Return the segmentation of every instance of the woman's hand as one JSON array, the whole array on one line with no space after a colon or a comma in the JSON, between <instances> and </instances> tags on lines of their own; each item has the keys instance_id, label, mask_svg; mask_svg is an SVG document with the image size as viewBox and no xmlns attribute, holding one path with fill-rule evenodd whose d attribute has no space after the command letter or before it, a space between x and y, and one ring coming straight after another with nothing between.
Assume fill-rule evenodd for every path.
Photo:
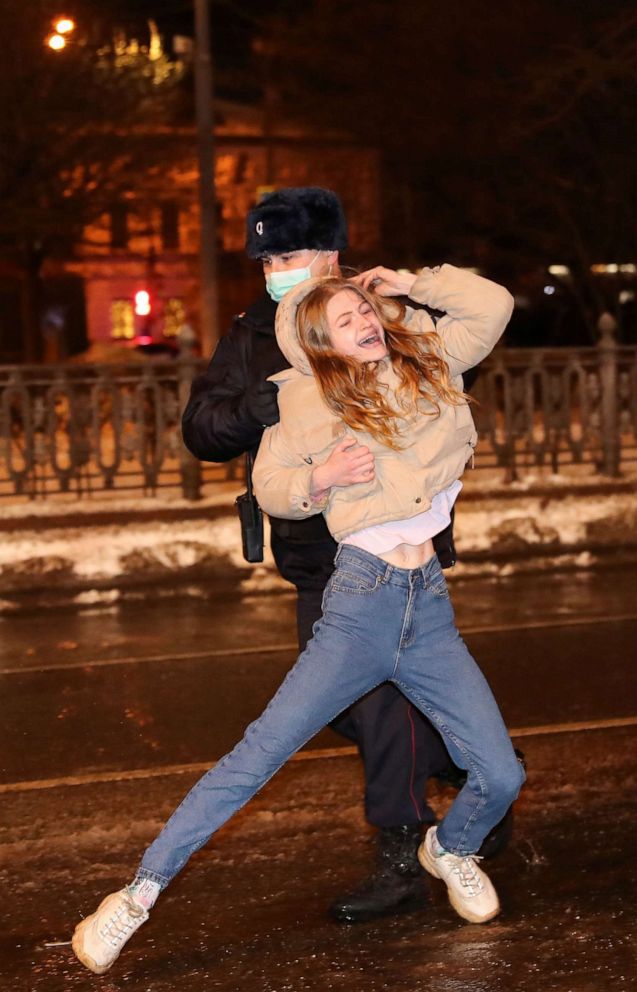
<instances>
[{"instance_id":1,"label":"woman's hand","mask_svg":"<svg viewBox=\"0 0 637 992\"><path fill-rule=\"evenodd\" d=\"M373 481L375 473L374 464L374 457L368 447L359 444L352 436L343 439L334 449L327 460L321 465L316 467L312 473L310 489L311 495L315 498L334 486L344 486Z\"/></svg>"},{"instance_id":2,"label":"woman's hand","mask_svg":"<svg viewBox=\"0 0 637 992\"><path fill-rule=\"evenodd\" d=\"M377 266L353 277L352 281L360 285L365 289L376 293L381 296L389 296L408 295L417 277L414 273L399 273L394 270L381 266Z\"/></svg>"}]
</instances>

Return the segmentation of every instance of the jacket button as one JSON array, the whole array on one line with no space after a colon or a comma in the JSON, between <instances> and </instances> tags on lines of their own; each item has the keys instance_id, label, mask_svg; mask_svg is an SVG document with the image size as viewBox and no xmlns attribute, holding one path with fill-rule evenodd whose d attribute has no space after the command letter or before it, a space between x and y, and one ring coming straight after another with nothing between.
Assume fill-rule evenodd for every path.
<instances>
[{"instance_id":1,"label":"jacket button","mask_svg":"<svg viewBox=\"0 0 637 992\"><path fill-rule=\"evenodd\" d=\"M421 497L417 497L415 500L415 503L420 504L422 502L422 498Z\"/></svg>"}]
</instances>

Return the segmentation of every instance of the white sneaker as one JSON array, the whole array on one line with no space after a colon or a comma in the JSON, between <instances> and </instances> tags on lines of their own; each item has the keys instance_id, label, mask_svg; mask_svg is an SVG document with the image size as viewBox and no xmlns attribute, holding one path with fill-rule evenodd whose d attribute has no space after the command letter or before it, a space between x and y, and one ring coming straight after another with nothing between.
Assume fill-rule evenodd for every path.
<instances>
[{"instance_id":1,"label":"white sneaker","mask_svg":"<svg viewBox=\"0 0 637 992\"><path fill-rule=\"evenodd\" d=\"M143 907L134 901L126 887L120 891L109 895L103 900L95 912L78 924L73 935L72 946L77 957L84 965L96 974L103 974L112 966L127 941L148 918L149 914Z\"/></svg>"},{"instance_id":2,"label":"white sneaker","mask_svg":"<svg viewBox=\"0 0 637 992\"><path fill-rule=\"evenodd\" d=\"M460 856L444 851L438 843L436 827L430 827L418 850L418 858L421 865L433 876L445 882L451 904L460 916L472 923L485 923L499 914L500 908L498 897L493 885L488 877L479 867L474 856Z\"/></svg>"}]
</instances>

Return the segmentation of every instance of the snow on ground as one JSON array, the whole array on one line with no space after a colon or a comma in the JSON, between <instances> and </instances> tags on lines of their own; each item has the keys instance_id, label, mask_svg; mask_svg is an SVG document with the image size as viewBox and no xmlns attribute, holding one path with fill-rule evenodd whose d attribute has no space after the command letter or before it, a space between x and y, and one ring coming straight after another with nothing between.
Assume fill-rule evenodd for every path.
<instances>
[{"instance_id":1,"label":"snow on ground","mask_svg":"<svg viewBox=\"0 0 637 992\"><path fill-rule=\"evenodd\" d=\"M238 486L231 482L195 506L212 510L210 518L180 518L179 510L191 509L193 504L181 499L118 499L28 504L1 507L4 519L15 519L16 528L3 534L0 543L0 589L2 593L64 584L85 589L87 596L94 585L117 584L120 578L185 578L189 570L204 569L230 577L246 592L285 587L275 572L268 550L263 565L250 566L243 560L238 519L232 505ZM594 552L607 544L637 546L637 500L634 492L608 491L608 481L596 491L580 492L561 478L547 494L543 478L543 492L534 495L532 489L516 490L476 486L473 478L457 504L456 537L461 557L474 552L484 556L480 572L507 570L506 554L533 556L538 550L549 551L556 561L587 568L595 561ZM59 517L62 504L69 517L69 526L47 526L47 515ZM169 521L153 520L153 512L170 508L176 517ZM469 576L477 567L467 562L458 571ZM90 526L81 526L81 516L87 512L93 515ZM101 524L94 518L107 511L111 522ZM113 511L128 515L119 522L113 522ZM38 515L37 527L31 528L34 510ZM489 549L496 551L497 561L490 559Z\"/></svg>"},{"instance_id":2,"label":"snow on ground","mask_svg":"<svg viewBox=\"0 0 637 992\"><path fill-rule=\"evenodd\" d=\"M134 555L140 559L144 557L172 570L188 568L211 556L226 557L235 565L244 565L238 537L238 520L233 514L209 521L197 519L165 522L138 521L102 526L53 528L49 530L18 531L4 535L0 549L0 569L12 564L45 560L72 563L73 572L79 577L114 577L126 572L126 562Z\"/></svg>"},{"instance_id":3,"label":"snow on ground","mask_svg":"<svg viewBox=\"0 0 637 992\"><path fill-rule=\"evenodd\" d=\"M498 542L509 539L529 545L530 551L534 546L555 544L570 546L585 543L590 539L592 526L610 526L610 522L624 521L627 533L637 530L637 499L633 493L620 493L585 495L559 493L556 498L544 497L523 497L508 503L500 499L458 504L455 529L458 543L466 550L481 551L496 546Z\"/></svg>"}]
</instances>

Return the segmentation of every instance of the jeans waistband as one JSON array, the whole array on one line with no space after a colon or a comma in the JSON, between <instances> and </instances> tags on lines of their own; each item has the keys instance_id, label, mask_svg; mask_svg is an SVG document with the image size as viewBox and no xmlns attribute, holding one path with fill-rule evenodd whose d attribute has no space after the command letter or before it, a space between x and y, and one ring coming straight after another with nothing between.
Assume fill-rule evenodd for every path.
<instances>
[{"instance_id":1,"label":"jeans waistband","mask_svg":"<svg viewBox=\"0 0 637 992\"><path fill-rule=\"evenodd\" d=\"M424 584L428 584L434 576L441 571L441 565L436 554L423 565L413 569L405 569L391 564L365 550L346 544L339 544L335 558L336 569L340 568L349 563L355 566L363 567L366 571L382 578L384 582L390 582L400 585L408 586L413 585L416 580L421 577Z\"/></svg>"}]
</instances>

